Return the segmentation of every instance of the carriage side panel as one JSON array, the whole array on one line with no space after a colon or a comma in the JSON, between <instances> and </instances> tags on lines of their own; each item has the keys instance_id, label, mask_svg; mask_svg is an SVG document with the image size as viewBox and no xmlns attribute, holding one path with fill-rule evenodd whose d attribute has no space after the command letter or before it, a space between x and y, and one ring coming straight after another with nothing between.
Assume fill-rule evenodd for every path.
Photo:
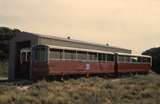
<instances>
[{"instance_id":1,"label":"carriage side panel","mask_svg":"<svg viewBox=\"0 0 160 104\"><path fill-rule=\"evenodd\" d=\"M114 71L114 67L113 62L85 62L81 61L65 60L51 60L49 63L49 74L52 75L60 75L75 74L90 74L105 73L113 73Z\"/></svg>"}]
</instances>

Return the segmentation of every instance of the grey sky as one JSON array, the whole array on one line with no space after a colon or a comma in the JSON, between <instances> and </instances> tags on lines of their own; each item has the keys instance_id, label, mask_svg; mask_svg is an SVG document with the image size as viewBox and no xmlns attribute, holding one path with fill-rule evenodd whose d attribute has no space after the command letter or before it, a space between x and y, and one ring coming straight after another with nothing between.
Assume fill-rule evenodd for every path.
<instances>
[{"instance_id":1,"label":"grey sky","mask_svg":"<svg viewBox=\"0 0 160 104\"><path fill-rule=\"evenodd\" d=\"M7 26L13 28L18 28L25 31L50 35L54 35L64 37L71 36L71 38L100 43L109 43L109 44L126 48L132 49L134 53L140 53L144 50L153 47L160 46L160 1L158 0L0 0L0 26Z\"/></svg>"}]
</instances>

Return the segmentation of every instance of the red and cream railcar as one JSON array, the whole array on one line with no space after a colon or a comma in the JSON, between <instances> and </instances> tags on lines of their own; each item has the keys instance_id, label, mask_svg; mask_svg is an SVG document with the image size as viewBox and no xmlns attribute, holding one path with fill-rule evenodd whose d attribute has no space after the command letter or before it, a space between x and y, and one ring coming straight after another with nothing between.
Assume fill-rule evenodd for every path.
<instances>
[{"instance_id":1,"label":"red and cream railcar","mask_svg":"<svg viewBox=\"0 0 160 104\"><path fill-rule=\"evenodd\" d=\"M32 48L32 75L35 77L41 77L53 75L70 75L81 74L85 74L90 75L88 74L107 73L114 73L114 53L104 51L100 51L87 49L74 48L68 47L52 46L46 45L48 46L42 45L38 45Z\"/></svg>"},{"instance_id":2,"label":"red and cream railcar","mask_svg":"<svg viewBox=\"0 0 160 104\"><path fill-rule=\"evenodd\" d=\"M57 46L43 45L37 45L32 48L32 76L34 76L34 78L49 76L54 76L59 75L61 76L66 75L70 75L87 74L85 75L93 74L97 74L102 73L106 74L111 73L111 74L124 73L148 73L151 68L151 64L152 64L150 56L138 55L125 54L119 53L115 53L103 51L93 50L89 49L85 49L66 47Z\"/></svg>"},{"instance_id":3,"label":"red and cream railcar","mask_svg":"<svg viewBox=\"0 0 160 104\"><path fill-rule=\"evenodd\" d=\"M149 56L143 55L139 55L123 54L122 53L120 54L121 53L117 54L117 68L119 73L149 73L150 70L152 65L152 58Z\"/></svg>"}]
</instances>

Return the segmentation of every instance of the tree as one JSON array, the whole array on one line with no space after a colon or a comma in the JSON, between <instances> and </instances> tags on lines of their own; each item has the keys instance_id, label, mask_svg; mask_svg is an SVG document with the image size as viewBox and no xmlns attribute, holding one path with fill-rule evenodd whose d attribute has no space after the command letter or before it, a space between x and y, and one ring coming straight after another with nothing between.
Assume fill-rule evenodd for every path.
<instances>
[{"instance_id":1,"label":"tree","mask_svg":"<svg viewBox=\"0 0 160 104\"><path fill-rule=\"evenodd\" d=\"M15 36L16 34L16 32L20 32L20 30L18 29L11 29L7 27L0 27L0 60L8 59L9 54L8 56L9 52L9 40Z\"/></svg>"},{"instance_id":2,"label":"tree","mask_svg":"<svg viewBox=\"0 0 160 104\"><path fill-rule=\"evenodd\" d=\"M17 34L16 33L16 32L20 32L20 30L16 29L11 29L7 27L0 27L0 39L1 43L3 41L8 41Z\"/></svg>"},{"instance_id":3,"label":"tree","mask_svg":"<svg viewBox=\"0 0 160 104\"><path fill-rule=\"evenodd\" d=\"M158 48L152 48L143 52L143 53L141 54L146 55L152 56L152 70L159 74L160 74L160 47L156 47Z\"/></svg>"}]
</instances>

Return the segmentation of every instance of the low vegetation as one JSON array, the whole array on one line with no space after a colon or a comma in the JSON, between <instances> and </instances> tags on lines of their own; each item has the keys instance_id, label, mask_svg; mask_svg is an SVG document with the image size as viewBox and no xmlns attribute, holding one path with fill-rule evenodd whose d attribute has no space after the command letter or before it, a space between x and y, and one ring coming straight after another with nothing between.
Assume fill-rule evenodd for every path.
<instances>
[{"instance_id":1,"label":"low vegetation","mask_svg":"<svg viewBox=\"0 0 160 104\"><path fill-rule=\"evenodd\" d=\"M0 61L0 78L3 77L7 77L8 73L8 62L6 61Z\"/></svg>"},{"instance_id":2,"label":"low vegetation","mask_svg":"<svg viewBox=\"0 0 160 104\"><path fill-rule=\"evenodd\" d=\"M152 48L143 52L143 53L141 54L146 55L152 56L152 70L157 73L160 74L160 47L155 47L157 48Z\"/></svg>"},{"instance_id":3,"label":"low vegetation","mask_svg":"<svg viewBox=\"0 0 160 104\"><path fill-rule=\"evenodd\" d=\"M17 83L4 82L0 84L0 104L159 104L160 100L160 76L156 75L134 75L136 76L131 76L129 77L112 79L97 77L83 78L75 79L71 79L60 81L47 81L45 80L39 81L35 83L27 85L16 85Z\"/></svg>"}]
</instances>

